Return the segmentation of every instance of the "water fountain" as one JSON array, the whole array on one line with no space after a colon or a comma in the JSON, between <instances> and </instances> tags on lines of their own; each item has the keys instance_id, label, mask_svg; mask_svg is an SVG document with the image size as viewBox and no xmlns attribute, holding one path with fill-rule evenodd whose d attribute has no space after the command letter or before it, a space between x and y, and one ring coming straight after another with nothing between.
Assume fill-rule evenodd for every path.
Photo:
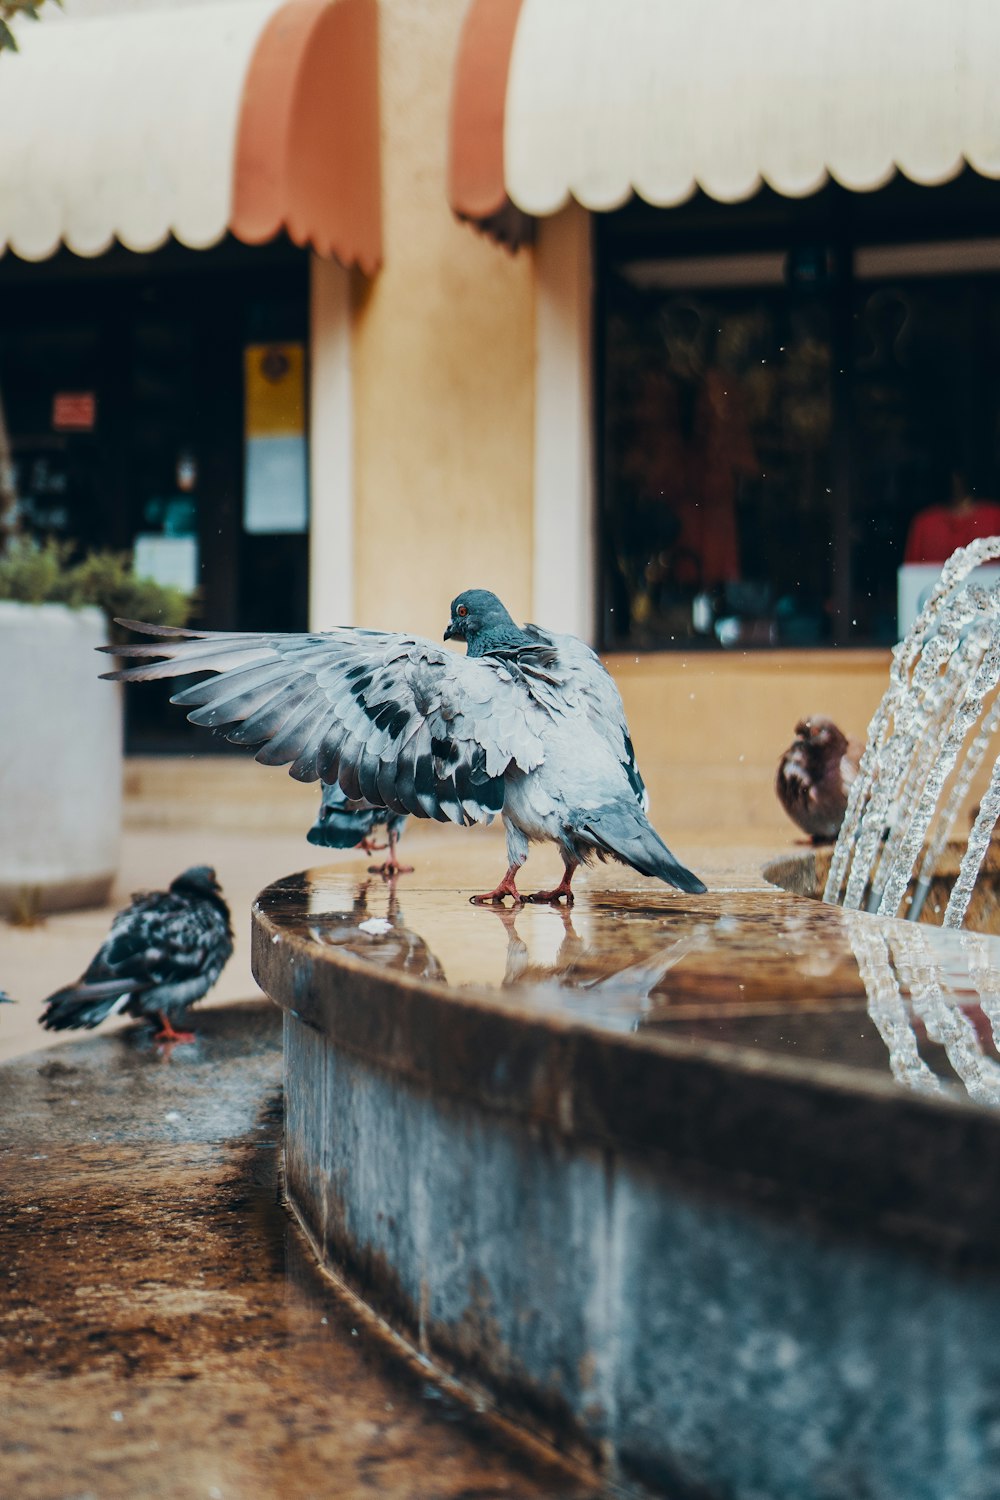
<instances>
[{"instance_id":1,"label":"water fountain","mask_svg":"<svg viewBox=\"0 0 1000 1500\"><path fill-rule=\"evenodd\" d=\"M1000 772L995 770L943 896L941 863L1000 723L1000 594L966 581L976 565L1000 556L998 538L956 553L893 665L820 902L762 886L686 897L604 869L572 911L493 912L468 906L455 887L474 889L482 874L471 839L447 866L422 867L395 893L326 869L275 883L254 904L254 974L285 1012L286 1193L321 1259L422 1357L532 1432L595 1465L625 1493L767 1499L976 1500L995 1492L1000 1446L1000 942L962 925L990 870L990 835L1000 813ZM925 924L942 904L945 931Z\"/></svg>"},{"instance_id":2,"label":"water fountain","mask_svg":"<svg viewBox=\"0 0 1000 1500\"><path fill-rule=\"evenodd\" d=\"M931 884L975 777L1000 727L1000 587L988 589L967 581L976 567L1000 557L1000 538L981 538L952 555L913 628L893 653L889 687L869 729L867 744L826 880L823 900L887 916L898 915L916 871L915 888L906 901L906 918L917 921L924 913ZM943 914L943 927L962 927L1000 812L1000 756L981 801Z\"/></svg>"}]
</instances>

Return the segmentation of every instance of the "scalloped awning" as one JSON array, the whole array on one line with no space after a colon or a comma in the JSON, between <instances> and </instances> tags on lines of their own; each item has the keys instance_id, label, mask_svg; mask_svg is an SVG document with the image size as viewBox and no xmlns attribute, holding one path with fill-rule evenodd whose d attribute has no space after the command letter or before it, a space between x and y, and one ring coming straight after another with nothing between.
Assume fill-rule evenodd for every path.
<instances>
[{"instance_id":1,"label":"scalloped awning","mask_svg":"<svg viewBox=\"0 0 1000 1500\"><path fill-rule=\"evenodd\" d=\"M171 237L194 249L208 248L229 232L246 243L263 243L284 229L295 242L373 273L381 259L376 0L244 0L240 4L215 2L192 7L73 21L55 14L19 28L20 54L4 54L0 66L0 246L27 260L44 260L63 244L80 256L98 256L117 240L133 251L153 251Z\"/></svg>"},{"instance_id":2,"label":"scalloped awning","mask_svg":"<svg viewBox=\"0 0 1000 1500\"><path fill-rule=\"evenodd\" d=\"M924 186L945 183L967 164L986 177L1000 177L1000 3L996 0L693 0L470 0L456 62L451 123L449 193L455 213L489 226L513 210L532 217L553 214L571 198L593 211L616 209L634 193L656 207L682 204L698 187L718 201L749 199L765 183L788 197L811 195L832 178L853 191L877 190L898 171Z\"/></svg>"}]
</instances>

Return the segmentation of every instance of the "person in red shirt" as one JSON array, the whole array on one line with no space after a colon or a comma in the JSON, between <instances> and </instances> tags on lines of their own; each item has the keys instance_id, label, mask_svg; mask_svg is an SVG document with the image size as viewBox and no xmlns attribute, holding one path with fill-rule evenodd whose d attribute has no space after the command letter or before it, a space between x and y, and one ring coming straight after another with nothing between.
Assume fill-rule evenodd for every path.
<instances>
[{"instance_id":1,"label":"person in red shirt","mask_svg":"<svg viewBox=\"0 0 1000 1500\"><path fill-rule=\"evenodd\" d=\"M970 493L964 473L956 469L951 476L949 501L945 504L930 506L919 512L912 519L907 538L904 557L905 563L944 563L955 550L982 536L1000 535L1000 504L992 501L975 500Z\"/></svg>"}]
</instances>

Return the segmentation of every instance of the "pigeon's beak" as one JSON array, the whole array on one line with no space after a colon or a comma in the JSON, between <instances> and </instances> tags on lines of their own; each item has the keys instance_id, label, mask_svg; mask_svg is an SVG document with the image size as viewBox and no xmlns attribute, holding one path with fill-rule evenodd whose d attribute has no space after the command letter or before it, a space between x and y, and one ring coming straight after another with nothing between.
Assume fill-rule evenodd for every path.
<instances>
[{"instance_id":1,"label":"pigeon's beak","mask_svg":"<svg viewBox=\"0 0 1000 1500\"><path fill-rule=\"evenodd\" d=\"M453 623L450 623L446 629L443 636L443 640L446 641L456 638L456 633L453 627Z\"/></svg>"}]
</instances>

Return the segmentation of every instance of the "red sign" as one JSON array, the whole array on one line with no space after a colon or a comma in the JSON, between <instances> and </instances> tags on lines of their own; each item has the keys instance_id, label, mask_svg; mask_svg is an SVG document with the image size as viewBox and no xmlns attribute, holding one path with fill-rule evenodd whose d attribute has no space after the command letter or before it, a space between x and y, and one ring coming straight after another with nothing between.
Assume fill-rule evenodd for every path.
<instances>
[{"instance_id":1,"label":"red sign","mask_svg":"<svg viewBox=\"0 0 1000 1500\"><path fill-rule=\"evenodd\" d=\"M90 431L94 429L96 421L96 395L92 392L76 392L74 393L58 393L53 397L52 420L53 429L59 431Z\"/></svg>"}]
</instances>

